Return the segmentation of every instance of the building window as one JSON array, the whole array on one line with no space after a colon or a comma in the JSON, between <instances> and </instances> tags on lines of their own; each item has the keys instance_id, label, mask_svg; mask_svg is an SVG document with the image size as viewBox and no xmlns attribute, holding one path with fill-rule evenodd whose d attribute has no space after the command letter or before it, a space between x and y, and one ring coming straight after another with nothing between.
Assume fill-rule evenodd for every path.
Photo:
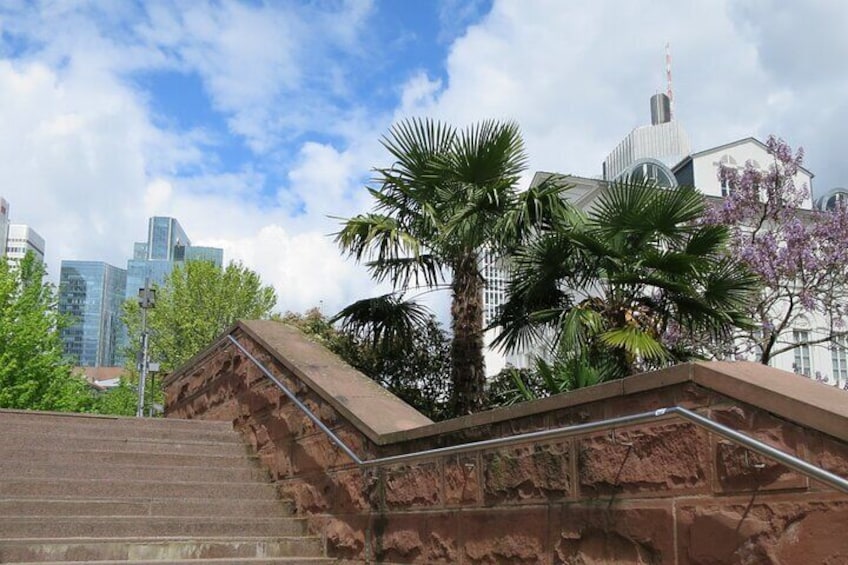
<instances>
[{"instance_id":1,"label":"building window","mask_svg":"<svg viewBox=\"0 0 848 565\"><path fill-rule=\"evenodd\" d=\"M834 339L831 344L831 348L833 375L837 383L842 382L848 382L848 351L846 351L846 339L844 335L843 337Z\"/></svg>"},{"instance_id":2,"label":"building window","mask_svg":"<svg viewBox=\"0 0 848 565\"><path fill-rule=\"evenodd\" d=\"M810 350L809 342L810 336L810 332L806 330L793 330L793 341L797 345L794 350L794 362L793 367L795 372L805 376L810 377L812 373Z\"/></svg>"}]
</instances>

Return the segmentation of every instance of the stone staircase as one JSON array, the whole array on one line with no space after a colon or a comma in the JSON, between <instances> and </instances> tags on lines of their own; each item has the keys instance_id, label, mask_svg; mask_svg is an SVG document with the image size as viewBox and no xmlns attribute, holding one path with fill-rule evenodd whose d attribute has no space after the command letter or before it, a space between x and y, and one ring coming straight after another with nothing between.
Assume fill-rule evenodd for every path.
<instances>
[{"instance_id":1,"label":"stone staircase","mask_svg":"<svg viewBox=\"0 0 848 565\"><path fill-rule=\"evenodd\" d=\"M226 423L161 419L116 418L0 410L0 563L87 563L106 565L113 563L236 564L313 564L334 562L325 557L321 539L307 535L304 520L292 516L290 506L276 497L275 490L239 436Z\"/></svg>"}]
</instances>

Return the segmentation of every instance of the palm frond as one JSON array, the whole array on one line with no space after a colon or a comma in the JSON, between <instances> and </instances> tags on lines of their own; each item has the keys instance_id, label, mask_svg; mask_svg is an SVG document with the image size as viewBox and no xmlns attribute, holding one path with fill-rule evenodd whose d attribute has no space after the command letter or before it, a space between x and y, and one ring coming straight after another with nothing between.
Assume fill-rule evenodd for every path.
<instances>
[{"instance_id":1,"label":"palm frond","mask_svg":"<svg viewBox=\"0 0 848 565\"><path fill-rule=\"evenodd\" d=\"M346 307L330 319L331 324L341 321L341 329L370 341L375 348L414 346L414 336L417 330L424 329L431 315L426 307L411 301L405 301L392 294L384 295L360 300Z\"/></svg>"}]
</instances>

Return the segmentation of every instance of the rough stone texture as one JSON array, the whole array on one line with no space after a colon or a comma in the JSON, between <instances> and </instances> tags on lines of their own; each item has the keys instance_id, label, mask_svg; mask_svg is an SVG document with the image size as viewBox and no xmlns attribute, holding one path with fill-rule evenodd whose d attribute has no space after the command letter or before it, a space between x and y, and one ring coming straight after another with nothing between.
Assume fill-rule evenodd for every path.
<instances>
[{"instance_id":1,"label":"rough stone texture","mask_svg":"<svg viewBox=\"0 0 848 565\"><path fill-rule=\"evenodd\" d=\"M470 512L462 514L461 534L464 542L464 563L479 564L537 564L547 560L548 548L548 508L510 509L512 508Z\"/></svg>"},{"instance_id":2,"label":"rough stone texture","mask_svg":"<svg viewBox=\"0 0 848 565\"><path fill-rule=\"evenodd\" d=\"M457 563L457 543L456 534L460 527L461 518L456 514L448 512L430 513L416 513L376 514L371 524L375 537L375 554L378 562L399 563Z\"/></svg>"},{"instance_id":3,"label":"rough stone texture","mask_svg":"<svg viewBox=\"0 0 848 565\"><path fill-rule=\"evenodd\" d=\"M705 449L707 435L690 424L675 423L662 426L655 426L595 436L579 442L580 491L582 496L597 496L623 494L644 494L652 492L662 496L675 491L698 492L708 489L709 456Z\"/></svg>"},{"instance_id":4,"label":"rough stone texture","mask_svg":"<svg viewBox=\"0 0 848 565\"><path fill-rule=\"evenodd\" d=\"M796 496L782 499L778 498L761 502L751 498L730 500L725 503L705 500L698 505L682 505L678 508L679 526L679 562L696 564L751 563L777 564L790 563L848 563L848 540L844 534L848 525L848 499L810 502Z\"/></svg>"},{"instance_id":5,"label":"rough stone texture","mask_svg":"<svg viewBox=\"0 0 848 565\"><path fill-rule=\"evenodd\" d=\"M383 481L385 493L385 504L388 509L397 509L434 506L440 504L443 498L442 494L441 475L439 467L433 463L426 463L411 466L404 465L385 468L383 472Z\"/></svg>"},{"instance_id":6,"label":"rough stone texture","mask_svg":"<svg viewBox=\"0 0 848 565\"><path fill-rule=\"evenodd\" d=\"M511 501L541 501L547 499L561 499L571 496L572 478L571 457L572 445L570 441L555 444L531 446L485 453L483 457L485 473L484 491L485 503L489 505Z\"/></svg>"},{"instance_id":7,"label":"rough stone texture","mask_svg":"<svg viewBox=\"0 0 848 565\"><path fill-rule=\"evenodd\" d=\"M482 500L480 473L481 464L478 457L459 456L449 458L445 461L443 470L445 494L445 505L450 506L468 505L474 506Z\"/></svg>"},{"instance_id":8,"label":"rough stone texture","mask_svg":"<svg viewBox=\"0 0 848 565\"><path fill-rule=\"evenodd\" d=\"M276 482L278 491L300 515L307 516L310 531L323 537L328 553L342 563L576 564L721 563L848 563L848 497L682 420L673 419L597 433L432 458L411 464L360 469L241 353L221 340L166 382L167 415L232 421ZM691 364L634 377L535 402L433 424L419 418L310 343L286 330L252 322L234 327L231 333L364 460L593 421L681 405L842 476L848 476L848 392L820 388L802 378L749 364Z\"/></svg>"},{"instance_id":9,"label":"rough stone texture","mask_svg":"<svg viewBox=\"0 0 848 565\"><path fill-rule=\"evenodd\" d=\"M662 563L674 561L674 520L671 502L654 500L639 502L630 502L590 506L579 504L565 505L552 517L551 524L554 563L571 564L586 564L619 563L623 564Z\"/></svg>"}]
</instances>

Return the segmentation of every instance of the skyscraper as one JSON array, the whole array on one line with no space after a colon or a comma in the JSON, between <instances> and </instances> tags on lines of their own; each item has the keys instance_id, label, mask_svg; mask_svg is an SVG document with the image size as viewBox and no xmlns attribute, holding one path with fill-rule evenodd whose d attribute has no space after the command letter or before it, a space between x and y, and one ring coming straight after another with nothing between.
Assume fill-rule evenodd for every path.
<instances>
[{"instance_id":1,"label":"skyscraper","mask_svg":"<svg viewBox=\"0 0 848 565\"><path fill-rule=\"evenodd\" d=\"M219 248L192 246L189 238L179 223L175 218L157 216L149 218L147 242L135 242L133 257L127 264L127 273L126 298L136 298L139 290L145 286L145 281L158 285L162 284L175 265L192 260L208 260L221 268L223 261L223 250Z\"/></svg>"},{"instance_id":2,"label":"skyscraper","mask_svg":"<svg viewBox=\"0 0 848 565\"><path fill-rule=\"evenodd\" d=\"M66 354L72 357L82 366L114 366L122 361L121 343L122 327L120 317L126 291L126 271L103 262L95 261L62 261L60 277L59 312L72 317L72 325L62 330L61 336Z\"/></svg>"},{"instance_id":3,"label":"skyscraper","mask_svg":"<svg viewBox=\"0 0 848 565\"><path fill-rule=\"evenodd\" d=\"M17 261L23 259L27 252L32 252L38 261L44 261L45 247L45 239L27 224L9 224L6 239L5 254L8 260Z\"/></svg>"}]
</instances>

